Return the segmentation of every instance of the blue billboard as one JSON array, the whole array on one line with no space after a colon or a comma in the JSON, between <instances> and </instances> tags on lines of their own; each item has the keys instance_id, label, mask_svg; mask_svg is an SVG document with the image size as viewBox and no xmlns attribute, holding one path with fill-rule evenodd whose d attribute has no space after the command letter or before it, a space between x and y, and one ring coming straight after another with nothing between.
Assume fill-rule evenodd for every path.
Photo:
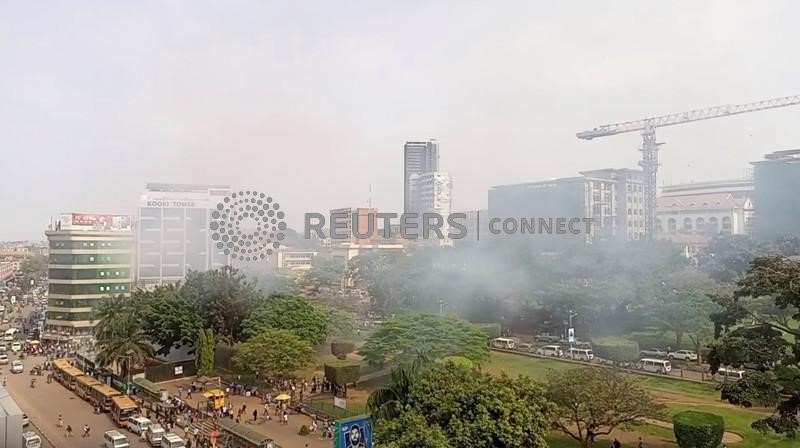
<instances>
[{"instance_id":1,"label":"blue billboard","mask_svg":"<svg viewBox=\"0 0 800 448\"><path fill-rule=\"evenodd\" d=\"M371 418L368 416L360 416L336 421L335 424L335 439L334 448L372 448L372 429Z\"/></svg>"}]
</instances>

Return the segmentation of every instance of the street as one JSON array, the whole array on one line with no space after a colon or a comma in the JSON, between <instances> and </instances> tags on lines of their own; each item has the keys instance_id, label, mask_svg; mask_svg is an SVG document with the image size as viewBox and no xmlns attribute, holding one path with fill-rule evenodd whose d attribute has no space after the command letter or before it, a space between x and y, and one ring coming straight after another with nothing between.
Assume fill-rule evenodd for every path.
<instances>
[{"instance_id":1,"label":"street","mask_svg":"<svg viewBox=\"0 0 800 448\"><path fill-rule=\"evenodd\" d=\"M21 374L9 374L10 364L2 366L2 376L7 379L6 388L20 407L29 417L31 421L56 448L78 448L95 447L99 448L103 446L103 433L116 427L107 414L95 414L91 405L81 399L71 391L54 381L48 385L44 375L36 377L36 388L29 387L32 376L28 373L31 366L43 363L46 359L39 357L26 357L24 361L25 365L25 372ZM136 436L125 430L120 431L129 438L132 447L147 447L146 443L138 441ZM82 430L85 423L90 426L90 437L82 438ZM65 425L72 425L73 436L69 438L65 437ZM64 428L58 428L58 414L63 416Z\"/></svg>"}]
</instances>

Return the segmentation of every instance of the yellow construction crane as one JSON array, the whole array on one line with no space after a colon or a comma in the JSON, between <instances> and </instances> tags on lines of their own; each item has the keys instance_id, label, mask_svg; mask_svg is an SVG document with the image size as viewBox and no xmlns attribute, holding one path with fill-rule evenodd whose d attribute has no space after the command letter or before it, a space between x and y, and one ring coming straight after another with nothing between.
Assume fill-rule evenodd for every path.
<instances>
[{"instance_id":1,"label":"yellow construction crane","mask_svg":"<svg viewBox=\"0 0 800 448\"><path fill-rule=\"evenodd\" d=\"M644 216L645 232L648 239L653 239L655 235L655 226L658 160L658 146L663 143L656 142L656 128L728 116L795 105L800 104L800 95L796 95L743 104L719 106L619 123L603 125L594 129L576 133L577 138L588 140L624 133L641 131L643 142L641 149L642 159L639 163L643 170L644 180Z\"/></svg>"}]
</instances>

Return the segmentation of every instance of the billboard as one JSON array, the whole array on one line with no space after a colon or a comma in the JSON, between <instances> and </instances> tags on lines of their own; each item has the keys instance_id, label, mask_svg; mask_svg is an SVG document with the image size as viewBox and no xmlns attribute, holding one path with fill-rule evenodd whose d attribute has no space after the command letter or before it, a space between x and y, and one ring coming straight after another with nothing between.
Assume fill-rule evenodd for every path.
<instances>
[{"instance_id":1,"label":"billboard","mask_svg":"<svg viewBox=\"0 0 800 448\"><path fill-rule=\"evenodd\" d=\"M371 418L368 416L360 416L347 419L335 421L335 441L334 448L372 448L372 429Z\"/></svg>"},{"instance_id":2,"label":"billboard","mask_svg":"<svg viewBox=\"0 0 800 448\"><path fill-rule=\"evenodd\" d=\"M66 213L61 215L60 229L69 230L86 230L109 231L131 231L131 219L129 215L96 214L86 213Z\"/></svg>"}]
</instances>

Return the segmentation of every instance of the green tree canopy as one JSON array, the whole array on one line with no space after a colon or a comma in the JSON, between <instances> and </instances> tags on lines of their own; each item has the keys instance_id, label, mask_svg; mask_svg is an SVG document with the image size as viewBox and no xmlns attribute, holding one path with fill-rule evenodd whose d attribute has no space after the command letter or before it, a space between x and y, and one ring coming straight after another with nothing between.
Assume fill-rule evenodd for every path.
<instances>
[{"instance_id":1,"label":"green tree canopy","mask_svg":"<svg viewBox=\"0 0 800 448\"><path fill-rule=\"evenodd\" d=\"M159 346L158 354L167 354L172 347L193 346L197 340L203 324L202 309L191 301L184 289L176 285L167 286L160 286L151 291L139 290L134 291L133 296L134 303L138 306L144 332L148 335L153 342Z\"/></svg>"},{"instance_id":2,"label":"green tree canopy","mask_svg":"<svg viewBox=\"0 0 800 448\"><path fill-rule=\"evenodd\" d=\"M744 406L760 405L777 406L774 415L753 422L753 427L760 430L770 430L794 437L800 427L800 380L800 331L794 322L800 318L800 262L778 255L755 258L747 275L738 284L738 288L732 295L718 297L717 301L724 309L713 315L717 339L709 356L714 371L720 366L737 366L752 363L763 372L746 374L744 379L722 387L721 397L732 403ZM774 371L766 370L774 364Z\"/></svg>"},{"instance_id":3,"label":"green tree canopy","mask_svg":"<svg viewBox=\"0 0 800 448\"><path fill-rule=\"evenodd\" d=\"M264 299L242 323L244 335L249 338L261 333L267 329L281 329L288 330L313 345L324 343L327 339L332 316L324 306L318 305L303 297L289 294L273 294Z\"/></svg>"},{"instance_id":4,"label":"green tree canopy","mask_svg":"<svg viewBox=\"0 0 800 448\"><path fill-rule=\"evenodd\" d=\"M417 417L405 417L405 412L413 412L423 417L436 435L441 430L451 447L480 448L488 447L525 448L548 447L545 438L550 429L552 406L545 397L544 387L526 377L511 379L504 376L500 378L449 362L441 364L435 363L412 384L409 396L410 407L399 417L400 421L411 418L420 423Z\"/></svg>"},{"instance_id":5,"label":"green tree canopy","mask_svg":"<svg viewBox=\"0 0 800 448\"><path fill-rule=\"evenodd\" d=\"M549 376L547 390L547 397L558 406L554 425L563 432L577 441L585 448L592 447L597 436L606 435L619 426L634 424L639 419L645 417L659 417L663 411L663 405L657 403L632 379L610 369L590 367L570 370L568 374L552 372Z\"/></svg>"},{"instance_id":6,"label":"green tree canopy","mask_svg":"<svg viewBox=\"0 0 800 448\"><path fill-rule=\"evenodd\" d=\"M366 341L358 352L372 365L381 365L388 361L404 364L411 363L421 352L433 359L454 355L462 356L475 361L487 360L489 354L485 332L478 326L453 316L440 314L423 314L409 313L397 316L382 324Z\"/></svg>"},{"instance_id":7,"label":"green tree canopy","mask_svg":"<svg viewBox=\"0 0 800 448\"><path fill-rule=\"evenodd\" d=\"M310 343L287 330L281 329L268 329L263 332L251 338L246 342L237 343L234 347L234 360L239 366L266 376L274 378L286 378L296 371L306 367L312 362L315 354Z\"/></svg>"}]
</instances>

